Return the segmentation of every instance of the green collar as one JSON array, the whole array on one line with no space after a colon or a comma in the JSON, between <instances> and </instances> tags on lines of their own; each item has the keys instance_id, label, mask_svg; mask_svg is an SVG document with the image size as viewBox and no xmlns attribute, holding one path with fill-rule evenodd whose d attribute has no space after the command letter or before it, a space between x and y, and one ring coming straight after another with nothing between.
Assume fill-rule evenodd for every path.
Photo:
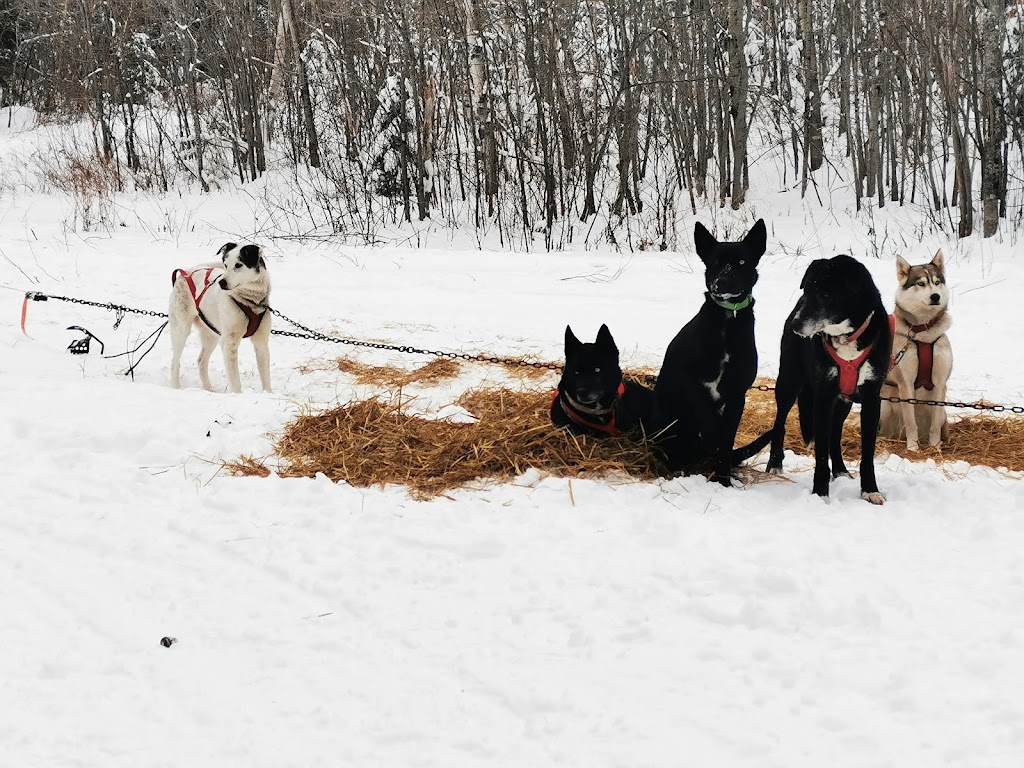
<instances>
[{"instance_id":1,"label":"green collar","mask_svg":"<svg viewBox=\"0 0 1024 768\"><path fill-rule=\"evenodd\" d=\"M748 294L742 301L733 303L720 298L709 292L708 295L717 305L729 311L737 312L750 306L753 302L752 294Z\"/></svg>"}]
</instances>

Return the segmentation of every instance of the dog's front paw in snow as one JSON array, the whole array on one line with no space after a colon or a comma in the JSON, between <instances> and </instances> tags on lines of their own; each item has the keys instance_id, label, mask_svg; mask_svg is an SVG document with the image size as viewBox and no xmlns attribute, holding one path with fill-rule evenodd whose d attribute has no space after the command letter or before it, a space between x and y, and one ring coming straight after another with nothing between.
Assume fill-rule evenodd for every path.
<instances>
[{"instance_id":1,"label":"dog's front paw in snow","mask_svg":"<svg viewBox=\"0 0 1024 768\"><path fill-rule=\"evenodd\" d=\"M873 492L861 492L861 498L875 505L880 505L884 504L886 500L884 495L880 492L877 491Z\"/></svg>"}]
</instances>

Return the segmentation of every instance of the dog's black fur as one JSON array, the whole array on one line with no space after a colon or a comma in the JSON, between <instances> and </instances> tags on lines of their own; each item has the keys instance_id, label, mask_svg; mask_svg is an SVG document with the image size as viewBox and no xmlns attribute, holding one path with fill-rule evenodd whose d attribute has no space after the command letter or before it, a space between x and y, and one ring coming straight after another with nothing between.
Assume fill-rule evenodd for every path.
<instances>
[{"instance_id":1,"label":"dog's black fur","mask_svg":"<svg viewBox=\"0 0 1024 768\"><path fill-rule=\"evenodd\" d=\"M565 366L551 405L551 420L556 426L567 427L575 433L602 436L641 431L650 414L653 398L653 392L638 382L623 379L617 347L607 325L601 325L595 343L584 343L578 340L568 325L565 331Z\"/></svg>"},{"instance_id":2,"label":"dog's black fur","mask_svg":"<svg viewBox=\"0 0 1024 768\"><path fill-rule=\"evenodd\" d=\"M267 266L260 252L260 248L255 245L249 244L242 247L239 253L239 259L246 267L253 270L258 274L261 269ZM231 242L227 242L219 249L217 253L221 258L223 263L231 249L237 248L237 243ZM222 278L219 282L220 287L226 291L228 288L228 281Z\"/></svg>"},{"instance_id":3,"label":"dog's black fur","mask_svg":"<svg viewBox=\"0 0 1024 768\"><path fill-rule=\"evenodd\" d=\"M748 390L755 378L757 368L752 291L758 277L757 266L766 249L766 228L763 220L758 220L741 242L718 242L699 221L694 230L695 248L705 267L706 292L704 304L694 318L682 328L669 345L654 390L655 399L651 425L651 434L669 472L676 472L711 458L714 462L713 479L730 486L732 467L757 452L751 445L737 452L733 447ZM757 449L767 443L765 438Z\"/></svg>"},{"instance_id":4,"label":"dog's black fur","mask_svg":"<svg viewBox=\"0 0 1024 768\"><path fill-rule=\"evenodd\" d=\"M768 471L781 473L786 417L798 399L801 431L805 444L814 443L815 459L813 493L828 499L830 479L849 474L842 457L841 446L842 426L855 401L861 404L861 447L860 480L862 497L876 504L885 502L876 482L874 460L880 409L880 391L887 375L892 344L887 315L877 288L866 268L850 256L840 255L830 259L818 259L810 264L801 283L802 293L785 324L781 343L780 368L775 391L777 414L773 428ZM843 340L862 326L870 315L870 320L857 340L847 342L847 348L861 352L871 344L871 350L857 376L856 388L848 397L840 393L839 367L823 345ZM840 328L848 329L843 336L828 336Z\"/></svg>"}]
</instances>

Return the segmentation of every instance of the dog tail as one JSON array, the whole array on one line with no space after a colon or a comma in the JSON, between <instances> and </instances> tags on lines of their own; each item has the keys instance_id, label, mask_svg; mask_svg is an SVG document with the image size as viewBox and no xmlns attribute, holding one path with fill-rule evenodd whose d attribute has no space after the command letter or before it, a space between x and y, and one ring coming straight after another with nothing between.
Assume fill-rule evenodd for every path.
<instances>
[{"instance_id":1,"label":"dog tail","mask_svg":"<svg viewBox=\"0 0 1024 768\"><path fill-rule=\"evenodd\" d=\"M814 438L814 425L813 421L815 404L813 387L805 386L801 391L798 397L798 402L799 420L802 438L806 446L810 446L813 442Z\"/></svg>"},{"instance_id":2,"label":"dog tail","mask_svg":"<svg viewBox=\"0 0 1024 768\"><path fill-rule=\"evenodd\" d=\"M771 442L772 430L769 431L758 437L750 443L732 451L732 459L734 464L738 464L754 456Z\"/></svg>"}]
</instances>

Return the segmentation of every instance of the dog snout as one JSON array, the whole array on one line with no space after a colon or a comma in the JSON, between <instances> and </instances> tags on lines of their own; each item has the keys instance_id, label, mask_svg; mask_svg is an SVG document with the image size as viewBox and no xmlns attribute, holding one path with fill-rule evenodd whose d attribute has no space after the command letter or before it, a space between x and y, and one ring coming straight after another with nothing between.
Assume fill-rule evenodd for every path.
<instances>
[{"instance_id":1,"label":"dog snout","mask_svg":"<svg viewBox=\"0 0 1024 768\"><path fill-rule=\"evenodd\" d=\"M939 305L941 298L938 293L933 293L930 297L930 301L932 305Z\"/></svg>"},{"instance_id":2,"label":"dog snout","mask_svg":"<svg viewBox=\"0 0 1024 768\"><path fill-rule=\"evenodd\" d=\"M228 290L229 288L226 278L221 278L218 282L220 288L224 290Z\"/></svg>"}]
</instances>

